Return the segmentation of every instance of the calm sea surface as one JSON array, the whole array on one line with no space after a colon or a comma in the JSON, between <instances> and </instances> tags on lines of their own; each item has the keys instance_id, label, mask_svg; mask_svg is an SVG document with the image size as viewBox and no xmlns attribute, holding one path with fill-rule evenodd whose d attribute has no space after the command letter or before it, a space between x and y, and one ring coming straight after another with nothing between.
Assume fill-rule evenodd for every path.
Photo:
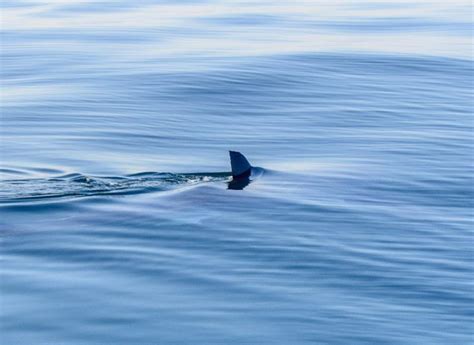
<instances>
[{"instance_id":1,"label":"calm sea surface","mask_svg":"<svg viewBox=\"0 0 474 345\"><path fill-rule=\"evenodd\" d=\"M191 344L474 344L473 271L473 86L471 1L265 1L16 1L2 0L1 49L0 343L20 345ZM263 168L263 175L243 190L227 190L229 165L228 150L242 151L254 165Z\"/></svg>"}]
</instances>

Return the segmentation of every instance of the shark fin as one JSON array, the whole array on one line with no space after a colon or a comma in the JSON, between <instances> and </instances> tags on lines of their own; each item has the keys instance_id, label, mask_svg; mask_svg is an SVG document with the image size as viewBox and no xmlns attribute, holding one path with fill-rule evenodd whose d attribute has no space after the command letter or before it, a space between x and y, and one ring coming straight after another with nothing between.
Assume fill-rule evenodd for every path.
<instances>
[{"instance_id":1,"label":"shark fin","mask_svg":"<svg viewBox=\"0 0 474 345\"><path fill-rule=\"evenodd\" d=\"M233 151L229 151L230 158L232 171L232 175L234 179L243 178L247 178L250 176L251 172L251 166L247 159L239 152Z\"/></svg>"}]
</instances>

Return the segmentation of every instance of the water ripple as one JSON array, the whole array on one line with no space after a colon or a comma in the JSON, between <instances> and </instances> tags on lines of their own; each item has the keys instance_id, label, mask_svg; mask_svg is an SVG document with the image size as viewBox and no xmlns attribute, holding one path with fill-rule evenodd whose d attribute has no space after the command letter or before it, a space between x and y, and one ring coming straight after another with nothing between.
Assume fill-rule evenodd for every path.
<instances>
[{"instance_id":1,"label":"water ripple","mask_svg":"<svg viewBox=\"0 0 474 345\"><path fill-rule=\"evenodd\" d=\"M153 172L143 172L124 176L90 176L77 173L73 173L49 178L19 179L3 180L0 184L0 203L9 203L42 199L64 198L68 197L72 198L77 197L118 194L133 194L154 191L167 190L181 186L205 183L230 181L230 173L204 173L182 174L163 173Z\"/></svg>"}]
</instances>

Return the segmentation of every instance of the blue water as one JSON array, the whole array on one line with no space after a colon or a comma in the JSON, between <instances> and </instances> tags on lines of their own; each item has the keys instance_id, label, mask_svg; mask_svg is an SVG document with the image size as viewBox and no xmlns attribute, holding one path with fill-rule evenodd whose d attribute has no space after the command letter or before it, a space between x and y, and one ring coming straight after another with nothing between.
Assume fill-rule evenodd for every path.
<instances>
[{"instance_id":1,"label":"blue water","mask_svg":"<svg viewBox=\"0 0 474 345\"><path fill-rule=\"evenodd\" d=\"M474 344L473 301L473 85L471 7L470 1L437 2L339 1L316 2L134 1L37 1L2 1L2 75L0 225L0 343L13 344ZM230 170L228 150L242 151L264 173L243 190L229 190Z\"/></svg>"}]
</instances>

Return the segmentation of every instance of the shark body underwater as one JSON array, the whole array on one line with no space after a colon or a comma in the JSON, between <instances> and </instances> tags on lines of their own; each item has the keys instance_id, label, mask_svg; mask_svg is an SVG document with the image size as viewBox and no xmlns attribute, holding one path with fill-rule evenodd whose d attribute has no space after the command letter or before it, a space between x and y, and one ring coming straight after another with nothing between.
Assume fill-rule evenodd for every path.
<instances>
[{"instance_id":1,"label":"shark body underwater","mask_svg":"<svg viewBox=\"0 0 474 345\"><path fill-rule=\"evenodd\" d=\"M60 198L71 198L104 195L121 195L170 190L182 187L212 182L217 183L227 183L227 188L231 190L241 190L264 174L264 169L252 166L244 155L235 151L229 151L231 172L176 173L145 172L122 176L93 176L76 173L72 173L54 177L42 178L4 179L0 184L0 203L11 203Z\"/></svg>"}]
</instances>

